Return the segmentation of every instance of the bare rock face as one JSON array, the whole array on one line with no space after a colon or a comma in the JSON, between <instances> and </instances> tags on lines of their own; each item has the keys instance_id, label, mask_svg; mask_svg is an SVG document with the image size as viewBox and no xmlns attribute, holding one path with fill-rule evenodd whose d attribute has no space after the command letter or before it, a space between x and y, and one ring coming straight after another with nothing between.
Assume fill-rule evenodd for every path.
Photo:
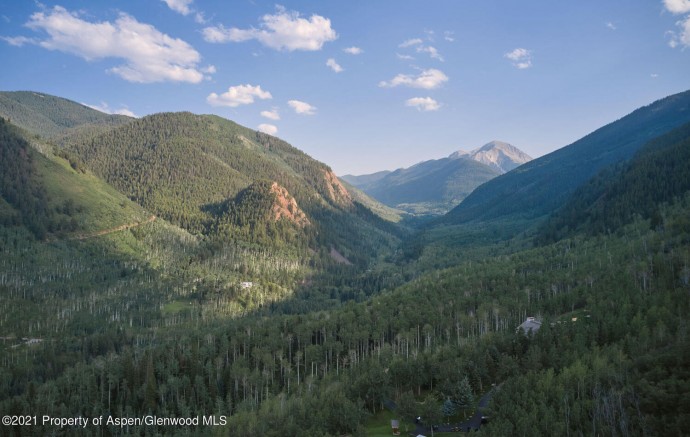
<instances>
[{"instance_id":1,"label":"bare rock face","mask_svg":"<svg viewBox=\"0 0 690 437\"><path fill-rule=\"evenodd\" d=\"M324 176L328 197L334 203L341 206L352 206L352 199L350 194L337 177L331 170L324 170Z\"/></svg>"},{"instance_id":2,"label":"bare rock face","mask_svg":"<svg viewBox=\"0 0 690 437\"><path fill-rule=\"evenodd\" d=\"M283 218L288 220L296 224L301 227L304 227L310 224L310 222L305 213L301 209L294 198L286 189L275 182L273 182L270 190L275 196L275 202L272 208L272 215L275 221L277 221Z\"/></svg>"}]
</instances>

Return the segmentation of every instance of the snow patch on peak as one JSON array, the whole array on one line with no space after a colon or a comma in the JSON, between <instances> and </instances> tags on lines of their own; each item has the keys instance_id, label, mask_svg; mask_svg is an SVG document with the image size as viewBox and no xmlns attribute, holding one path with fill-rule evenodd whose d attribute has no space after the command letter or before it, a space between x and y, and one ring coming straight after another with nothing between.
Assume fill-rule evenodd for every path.
<instances>
[{"instance_id":1,"label":"snow patch on peak","mask_svg":"<svg viewBox=\"0 0 690 437\"><path fill-rule=\"evenodd\" d=\"M465 152L461 150L455 152L448 157L452 159L471 159L480 162L501 172L505 173L523 164L532 160L530 156L508 143L494 140L470 152Z\"/></svg>"}]
</instances>

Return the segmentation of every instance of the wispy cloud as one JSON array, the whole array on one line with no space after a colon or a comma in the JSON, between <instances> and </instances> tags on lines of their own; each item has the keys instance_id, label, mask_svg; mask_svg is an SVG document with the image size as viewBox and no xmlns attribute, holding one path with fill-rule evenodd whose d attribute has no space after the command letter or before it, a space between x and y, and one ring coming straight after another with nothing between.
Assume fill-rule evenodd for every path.
<instances>
[{"instance_id":1,"label":"wispy cloud","mask_svg":"<svg viewBox=\"0 0 690 437\"><path fill-rule=\"evenodd\" d=\"M444 61L443 57L441 56L436 48L432 46L427 46L421 45L416 48L417 53L425 53L429 54L430 57L438 60L442 62Z\"/></svg>"},{"instance_id":2,"label":"wispy cloud","mask_svg":"<svg viewBox=\"0 0 690 437\"><path fill-rule=\"evenodd\" d=\"M444 34L444 39L449 42L453 42L455 41L454 32L450 31L445 31Z\"/></svg>"},{"instance_id":3,"label":"wispy cloud","mask_svg":"<svg viewBox=\"0 0 690 437\"><path fill-rule=\"evenodd\" d=\"M409 39L400 44L399 45L400 48L405 48L410 47L416 45L422 44L424 42L419 38L412 38L414 39Z\"/></svg>"},{"instance_id":4,"label":"wispy cloud","mask_svg":"<svg viewBox=\"0 0 690 437\"><path fill-rule=\"evenodd\" d=\"M417 110L426 112L429 111L435 111L440 109L441 105L437 101L430 97L417 97L406 100L405 105L409 107L415 107Z\"/></svg>"},{"instance_id":5,"label":"wispy cloud","mask_svg":"<svg viewBox=\"0 0 690 437\"><path fill-rule=\"evenodd\" d=\"M397 58L403 60L414 60L414 57L410 55L404 54L396 53Z\"/></svg>"},{"instance_id":6,"label":"wispy cloud","mask_svg":"<svg viewBox=\"0 0 690 437\"><path fill-rule=\"evenodd\" d=\"M261 111L260 115L264 117L275 121L280 120L280 116L278 112L277 108L275 108L269 111L265 110L266 111Z\"/></svg>"},{"instance_id":7,"label":"wispy cloud","mask_svg":"<svg viewBox=\"0 0 690 437\"><path fill-rule=\"evenodd\" d=\"M334 71L334 72L339 73L343 71L343 68L336 62L334 58L329 58L326 63L326 65Z\"/></svg>"},{"instance_id":8,"label":"wispy cloud","mask_svg":"<svg viewBox=\"0 0 690 437\"><path fill-rule=\"evenodd\" d=\"M504 57L512 61L513 65L514 66L519 69L526 69L532 67L532 58L531 51L523 48L517 48L505 54L504 53Z\"/></svg>"},{"instance_id":9,"label":"wispy cloud","mask_svg":"<svg viewBox=\"0 0 690 437\"><path fill-rule=\"evenodd\" d=\"M123 115L135 118L139 118L133 112L124 106L118 109L111 109L106 102L101 102L101 105L93 105L85 103L82 103L83 105L93 109L104 113L111 114Z\"/></svg>"},{"instance_id":10,"label":"wispy cloud","mask_svg":"<svg viewBox=\"0 0 690 437\"><path fill-rule=\"evenodd\" d=\"M669 36L669 41L668 43L670 47L675 48L681 46L684 48L690 48L690 14L683 19L676 22L676 24L679 29L678 31L669 31L665 33Z\"/></svg>"},{"instance_id":11,"label":"wispy cloud","mask_svg":"<svg viewBox=\"0 0 690 437\"><path fill-rule=\"evenodd\" d=\"M258 130L262 132L270 135L274 135L278 132L278 128L274 125L265 123L259 124L258 129Z\"/></svg>"},{"instance_id":12,"label":"wispy cloud","mask_svg":"<svg viewBox=\"0 0 690 437\"><path fill-rule=\"evenodd\" d=\"M438 60L443 61L442 57L434 46L429 45L425 45L423 40L420 38L413 38L405 41L399 44L398 47L403 49L410 48L414 48L417 53L424 53L429 54L430 57ZM425 31L428 40L433 42L434 31ZM408 55L403 55L397 54L399 58L404 59L412 59L412 57Z\"/></svg>"},{"instance_id":13,"label":"wispy cloud","mask_svg":"<svg viewBox=\"0 0 690 437\"><path fill-rule=\"evenodd\" d=\"M609 21L609 22L606 23L606 27L611 30L617 30L617 26L613 23Z\"/></svg>"},{"instance_id":14,"label":"wispy cloud","mask_svg":"<svg viewBox=\"0 0 690 437\"><path fill-rule=\"evenodd\" d=\"M358 55L364 52L363 51L361 48L355 46L351 46L353 47L350 47L343 49L344 52L352 55Z\"/></svg>"},{"instance_id":15,"label":"wispy cloud","mask_svg":"<svg viewBox=\"0 0 690 437\"><path fill-rule=\"evenodd\" d=\"M288 104L297 114L308 115L315 115L317 108L305 102L297 100L289 100Z\"/></svg>"},{"instance_id":16,"label":"wispy cloud","mask_svg":"<svg viewBox=\"0 0 690 437\"><path fill-rule=\"evenodd\" d=\"M262 99L271 99L272 95L267 91L262 90L260 86L254 86L247 84L246 85L242 85L230 87L227 91L219 95L215 93L211 93L206 99L209 104L213 106L220 106L235 107L254 103L255 98Z\"/></svg>"},{"instance_id":17,"label":"wispy cloud","mask_svg":"<svg viewBox=\"0 0 690 437\"><path fill-rule=\"evenodd\" d=\"M337 34L331 26L331 20L318 15L313 15L308 19L302 18L298 12L288 12L282 7L277 7L277 13L273 15L268 14L261 17L260 28L253 28L246 29L232 28L228 29L221 25L203 28L203 35L205 40L212 43L239 42L251 40L256 40L265 46L277 50L293 51L297 50L312 51L320 50L325 43L337 39Z\"/></svg>"},{"instance_id":18,"label":"wispy cloud","mask_svg":"<svg viewBox=\"0 0 690 437\"><path fill-rule=\"evenodd\" d=\"M690 47L690 15L688 15L676 22L676 26L678 27L678 31L669 31L665 33L669 36L669 46L673 48L680 46L684 48ZM673 14L683 14L690 13L690 0L664 0L663 2L666 9Z\"/></svg>"},{"instance_id":19,"label":"wispy cloud","mask_svg":"<svg viewBox=\"0 0 690 437\"><path fill-rule=\"evenodd\" d=\"M383 81L379 82L379 87L390 87L405 86L413 88L430 89L438 88L450 79L441 71L436 69L428 69L423 71L418 75L414 76L405 74L399 74L389 81Z\"/></svg>"},{"instance_id":20,"label":"wispy cloud","mask_svg":"<svg viewBox=\"0 0 690 437\"><path fill-rule=\"evenodd\" d=\"M56 6L51 10L33 13L25 26L35 31L45 31L48 38L4 37L5 41L16 46L31 43L49 50L55 50L75 55L89 61L111 58L124 60L123 64L107 70L131 82L148 83L165 81L199 83L206 77L198 64L202 57L193 47L183 40L171 37L161 32L151 25L143 23L124 13L113 23L107 21L99 22L91 22L81 19L78 13L68 11L60 6Z\"/></svg>"}]
</instances>

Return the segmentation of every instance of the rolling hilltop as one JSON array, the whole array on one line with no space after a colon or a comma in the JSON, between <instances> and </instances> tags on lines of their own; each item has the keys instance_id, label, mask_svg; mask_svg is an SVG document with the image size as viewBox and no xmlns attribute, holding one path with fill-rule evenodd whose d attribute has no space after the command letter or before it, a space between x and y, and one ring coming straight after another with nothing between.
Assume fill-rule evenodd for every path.
<instances>
[{"instance_id":1,"label":"rolling hilltop","mask_svg":"<svg viewBox=\"0 0 690 437\"><path fill-rule=\"evenodd\" d=\"M445 158L425 161L408 168L404 168L393 171L383 171L372 174L358 176L346 175L341 178L384 204L414 214L443 214L458 204L477 187L485 182L530 160L529 156L508 143L493 141L471 152L458 151Z\"/></svg>"}]
</instances>

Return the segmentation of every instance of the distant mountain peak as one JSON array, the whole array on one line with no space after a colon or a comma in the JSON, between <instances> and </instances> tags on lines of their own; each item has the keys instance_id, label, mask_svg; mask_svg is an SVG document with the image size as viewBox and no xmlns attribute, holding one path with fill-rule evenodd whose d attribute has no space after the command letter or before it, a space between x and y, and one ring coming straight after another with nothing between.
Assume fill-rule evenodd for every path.
<instances>
[{"instance_id":1,"label":"distant mountain peak","mask_svg":"<svg viewBox=\"0 0 690 437\"><path fill-rule=\"evenodd\" d=\"M460 149L448 156L451 159L457 159L464 158L468 158L470 153L466 151Z\"/></svg>"},{"instance_id":2,"label":"distant mountain peak","mask_svg":"<svg viewBox=\"0 0 690 437\"><path fill-rule=\"evenodd\" d=\"M511 170L533 159L531 157L516 147L506 142L494 140L470 152L459 150L449 155L449 159L471 159L484 164L497 170L502 173L506 173Z\"/></svg>"}]
</instances>

